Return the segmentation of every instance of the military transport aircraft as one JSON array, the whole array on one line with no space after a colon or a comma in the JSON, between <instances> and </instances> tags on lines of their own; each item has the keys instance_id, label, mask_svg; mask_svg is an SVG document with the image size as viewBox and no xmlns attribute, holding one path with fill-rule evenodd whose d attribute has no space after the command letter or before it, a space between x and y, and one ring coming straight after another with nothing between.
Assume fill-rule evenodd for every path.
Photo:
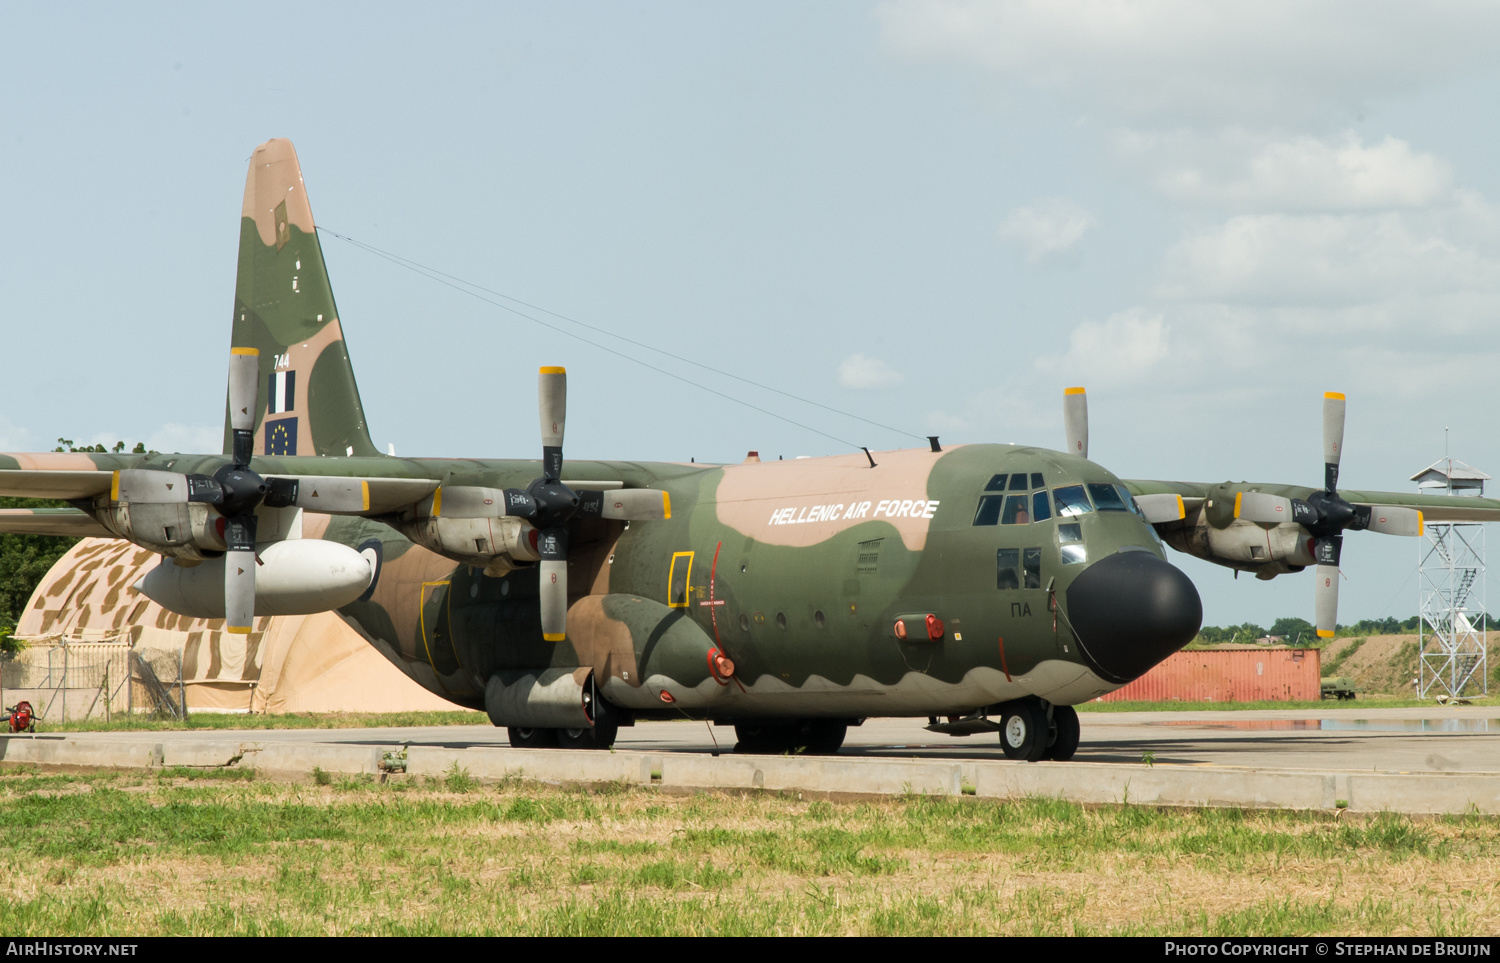
<instances>
[{"instance_id":1,"label":"military transport aircraft","mask_svg":"<svg viewBox=\"0 0 1500 963\"><path fill-rule=\"evenodd\" d=\"M0 531L123 537L163 557L137 588L169 610L249 634L259 617L334 611L412 679L454 703L485 710L518 747L607 748L634 719L689 717L734 725L741 752L837 752L849 727L871 716L927 716L934 732L996 732L1008 758L1068 760L1079 745L1076 705L1124 685L1194 638L1202 620L1199 595L1162 545L1266 578L1315 566L1319 634L1334 629L1341 534L1348 529L1417 536L1424 520L1500 520L1500 500L1337 490L1345 399L1325 395L1323 487L1123 481L1088 459L1086 398L1081 387L1064 392L1065 450L982 444L780 461L722 465L568 461L564 458L565 370L540 369L541 460L410 459L381 454L371 442L296 155L288 140L270 140L254 151L244 192L223 454L0 454L0 494L66 499L74 508L3 512Z\"/></svg>"}]
</instances>

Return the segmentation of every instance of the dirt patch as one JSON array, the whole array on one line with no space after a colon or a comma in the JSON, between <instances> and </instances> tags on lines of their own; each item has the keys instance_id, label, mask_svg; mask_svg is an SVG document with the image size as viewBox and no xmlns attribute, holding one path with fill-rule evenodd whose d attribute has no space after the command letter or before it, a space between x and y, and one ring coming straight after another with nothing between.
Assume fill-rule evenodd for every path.
<instances>
[{"instance_id":1,"label":"dirt patch","mask_svg":"<svg viewBox=\"0 0 1500 963\"><path fill-rule=\"evenodd\" d=\"M1413 681L1418 675L1419 642L1416 634L1371 635L1360 642L1358 638L1339 638L1324 648L1322 658L1324 675L1340 675L1353 679L1359 692L1410 697L1416 695ZM1497 682L1496 673L1500 668L1500 633L1491 633L1488 660L1491 674L1490 685L1492 692ZM1327 667L1343 653L1355 647L1357 642L1359 647L1332 670Z\"/></svg>"}]
</instances>

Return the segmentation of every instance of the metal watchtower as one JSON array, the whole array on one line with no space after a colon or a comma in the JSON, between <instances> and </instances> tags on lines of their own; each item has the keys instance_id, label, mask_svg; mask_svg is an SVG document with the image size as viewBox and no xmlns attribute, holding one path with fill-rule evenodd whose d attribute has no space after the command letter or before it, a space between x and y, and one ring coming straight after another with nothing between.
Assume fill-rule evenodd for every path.
<instances>
[{"instance_id":1,"label":"metal watchtower","mask_svg":"<svg viewBox=\"0 0 1500 963\"><path fill-rule=\"evenodd\" d=\"M1479 522L1425 523L1425 537L1419 546L1419 675L1417 680L1418 696L1425 699L1434 687L1453 698L1469 692L1487 695L1487 620L1485 616L1485 526ZM1411 477L1423 493L1480 496L1490 476L1456 459L1444 458Z\"/></svg>"}]
</instances>

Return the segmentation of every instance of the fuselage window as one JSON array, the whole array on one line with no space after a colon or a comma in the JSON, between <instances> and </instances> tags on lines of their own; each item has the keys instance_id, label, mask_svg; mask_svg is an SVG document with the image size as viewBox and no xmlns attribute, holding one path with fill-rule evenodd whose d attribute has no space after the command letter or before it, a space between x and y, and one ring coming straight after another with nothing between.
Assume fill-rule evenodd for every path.
<instances>
[{"instance_id":1,"label":"fuselage window","mask_svg":"<svg viewBox=\"0 0 1500 963\"><path fill-rule=\"evenodd\" d=\"M1038 491L1032 495L1032 520L1038 522L1051 518L1051 513L1047 491Z\"/></svg>"},{"instance_id":2,"label":"fuselage window","mask_svg":"<svg viewBox=\"0 0 1500 963\"><path fill-rule=\"evenodd\" d=\"M1074 485L1055 489L1053 493L1057 515L1061 517L1075 516L1092 512L1093 508L1082 485Z\"/></svg>"},{"instance_id":3,"label":"fuselage window","mask_svg":"<svg viewBox=\"0 0 1500 963\"><path fill-rule=\"evenodd\" d=\"M1032 589L1041 588L1041 547L1031 547L1024 549L1023 557L1023 583L1025 588Z\"/></svg>"},{"instance_id":4,"label":"fuselage window","mask_svg":"<svg viewBox=\"0 0 1500 963\"><path fill-rule=\"evenodd\" d=\"M1081 563L1086 561L1086 548L1084 543L1080 523L1062 523L1057 526L1058 530L1059 552L1060 559L1063 565Z\"/></svg>"},{"instance_id":5,"label":"fuselage window","mask_svg":"<svg viewBox=\"0 0 1500 963\"><path fill-rule=\"evenodd\" d=\"M1008 474L995 474L989 481L985 487L984 491L1005 491Z\"/></svg>"},{"instance_id":6,"label":"fuselage window","mask_svg":"<svg viewBox=\"0 0 1500 963\"><path fill-rule=\"evenodd\" d=\"M1020 550L1012 548L1002 548L997 551L997 588L1003 590L1020 588L1020 583L1018 569L1020 558Z\"/></svg>"},{"instance_id":7,"label":"fuselage window","mask_svg":"<svg viewBox=\"0 0 1500 963\"><path fill-rule=\"evenodd\" d=\"M996 495L981 496L973 525L977 526L986 525L994 525L998 522L1005 496Z\"/></svg>"},{"instance_id":8,"label":"fuselage window","mask_svg":"<svg viewBox=\"0 0 1500 963\"><path fill-rule=\"evenodd\" d=\"M1028 475L1025 473L1015 473L1011 475L1008 490L1013 492L1018 491L1027 491L1031 487L1028 483Z\"/></svg>"},{"instance_id":9,"label":"fuselage window","mask_svg":"<svg viewBox=\"0 0 1500 963\"><path fill-rule=\"evenodd\" d=\"M1089 483L1088 489L1098 510L1102 512L1109 511L1115 511L1122 512L1129 511L1126 502L1121 499L1119 491L1112 484L1105 484Z\"/></svg>"},{"instance_id":10,"label":"fuselage window","mask_svg":"<svg viewBox=\"0 0 1500 963\"><path fill-rule=\"evenodd\" d=\"M1027 507L1027 495L1007 495L1005 501L1004 511L1001 521L1004 525L1021 524L1029 524L1030 518Z\"/></svg>"}]
</instances>

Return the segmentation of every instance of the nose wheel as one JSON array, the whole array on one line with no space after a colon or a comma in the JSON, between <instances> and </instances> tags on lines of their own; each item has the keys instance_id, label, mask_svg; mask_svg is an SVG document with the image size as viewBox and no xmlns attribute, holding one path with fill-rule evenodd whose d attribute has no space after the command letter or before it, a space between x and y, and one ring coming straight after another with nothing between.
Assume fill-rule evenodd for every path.
<instances>
[{"instance_id":1,"label":"nose wheel","mask_svg":"<svg viewBox=\"0 0 1500 963\"><path fill-rule=\"evenodd\" d=\"M1076 710L1072 706L1047 705L1040 700L1024 699L1007 703L1002 709L999 739L1005 756L1010 760L1034 762L1043 760L1066 761L1072 758L1078 748L1080 727Z\"/></svg>"}]
</instances>

